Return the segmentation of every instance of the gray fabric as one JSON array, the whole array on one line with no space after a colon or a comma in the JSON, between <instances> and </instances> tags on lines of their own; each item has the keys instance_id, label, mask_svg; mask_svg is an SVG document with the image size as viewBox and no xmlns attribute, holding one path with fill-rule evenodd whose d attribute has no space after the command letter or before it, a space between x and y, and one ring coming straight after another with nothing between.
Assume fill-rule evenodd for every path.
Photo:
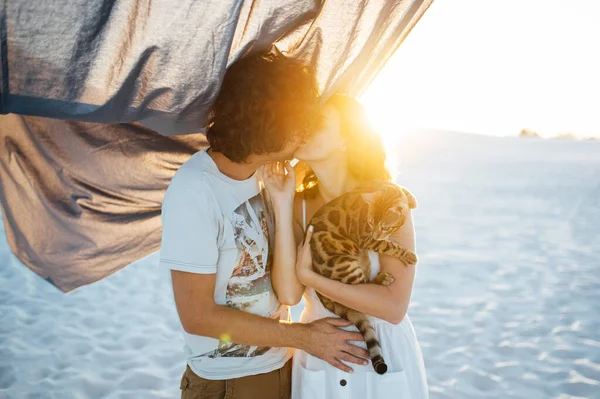
<instances>
[{"instance_id":1,"label":"gray fabric","mask_svg":"<svg viewBox=\"0 0 600 399\"><path fill-rule=\"evenodd\" d=\"M202 133L206 114L216 95L226 67L247 53L268 50L273 44L284 54L307 61L316 69L320 91L324 97L339 89L356 95L366 87L433 0L373 0L353 1L264 0L248 1L214 0L101 0L2 1L0 21L0 52L2 87L0 113L13 115L0 116L0 201L10 248L26 265L65 292L100 279L160 248L160 203L173 173L191 154L206 145Z\"/></svg>"}]
</instances>

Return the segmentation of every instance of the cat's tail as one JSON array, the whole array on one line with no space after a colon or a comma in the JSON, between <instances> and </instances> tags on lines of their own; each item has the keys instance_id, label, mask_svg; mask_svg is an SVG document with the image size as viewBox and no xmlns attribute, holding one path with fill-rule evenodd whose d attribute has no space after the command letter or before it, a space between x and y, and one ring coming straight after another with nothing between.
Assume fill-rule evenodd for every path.
<instances>
[{"instance_id":1,"label":"cat's tail","mask_svg":"<svg viewBox=\"0 0 600 399\"><path fill-rule=\"evenodd\" d=\"M373 367L378 374L383 374L387 372L387 366L383 358L381 346L376 333L371 323L363 313L356 311L352 309L348 309L346 313L345 318L356 326L362 334L365 340L372 363Z\"/></svg>"},{"instance_id":2,"label":"cat's tail","mask_svg":"<svg viewBox=\"0 0 600 399\"><path fill-rule=\"evenodd\" d=\"M364 337L373 367L378 374L384 374L387 370L387 366L383 358L381 346L374 329L372 325L365 314L349 308L343 305L333 301L317 292L317 296L321 299L322 304L329 310L335 314L353 323L359 330Z\"/></svg>"}]
</instances>

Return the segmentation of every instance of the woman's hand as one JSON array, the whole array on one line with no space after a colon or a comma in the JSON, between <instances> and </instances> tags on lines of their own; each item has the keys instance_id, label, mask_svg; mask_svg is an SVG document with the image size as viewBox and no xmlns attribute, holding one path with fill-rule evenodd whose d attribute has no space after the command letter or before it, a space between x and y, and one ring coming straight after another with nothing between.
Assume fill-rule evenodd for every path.
<instances>
[{"instance_id":1,"label":"woman's hand","mask_svg":"<svg viewBox=\"0 0 600 399\"><path fill-rule=\"evenodd\" d=\"M265 186L269 193L274 204L277 205L292 205L295 193L295 176L294 169L287 160L283 162L277 162L270 164L264 166L263 173L263 179Z\"/></svg>"},{"instance_id":2,"label":"woman's hand","mask_svg":"<svg viewBox=\"0 0 600 399\"><path fill-rule=\"evenodd\" d=\"M312 256L311 252L310 243L312 237L313 229L312 225L308 227L308 228L304 243L299 246L297 251L296 262L296 274L299 280L302 284L306 286L310 286L310 278L314 273L312 266Z\"/></svg>"}]
</instances>

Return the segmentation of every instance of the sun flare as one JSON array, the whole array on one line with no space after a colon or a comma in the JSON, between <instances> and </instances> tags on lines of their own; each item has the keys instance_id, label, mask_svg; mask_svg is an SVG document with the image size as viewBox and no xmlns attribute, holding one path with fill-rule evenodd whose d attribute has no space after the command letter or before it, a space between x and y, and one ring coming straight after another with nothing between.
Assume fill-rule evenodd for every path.
<instances>
[{"instance_id":1,"label":"sun flare","mask_svg":"<svg viewBox=\"0 0 600 399\"><path fill-rule=\"evenodd\" d=\"M523 128L547 137L570 133L578 137L600 137L600 120L597 116L600 108L600 53L594 50L600 46L600 27L595 18L600 12L600 3L590 1L554 2L531 0L515 2L519 9L500 3L456 0L451 2L435 2L361 97L373 122L387 142L392 142L416 129L449 130L503 136L517 136Z\"/></svg>"}]
</instances>

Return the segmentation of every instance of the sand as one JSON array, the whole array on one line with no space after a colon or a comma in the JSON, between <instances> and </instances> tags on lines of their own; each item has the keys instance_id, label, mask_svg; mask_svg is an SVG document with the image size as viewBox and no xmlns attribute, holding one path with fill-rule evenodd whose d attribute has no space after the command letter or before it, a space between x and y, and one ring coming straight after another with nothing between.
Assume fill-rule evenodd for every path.
<instances>
[{"instance_id":1,"label":"sand","mask_svg":"<svg viewBox=\"0 0 600 399\"><path fill-rule=\"evenodd\" d=\"M420 259L409 313L422 346L432 398L600 398L600 143L488 137L452 133L426 132L401 139L396 152L400 163L395 180L410 189L420 202L414 214ZM3 229L0 229L0 398L179 398L179 380L185 367L179 323L164 271L157 267L158 253L136 262L107 279L65 295L23 266L9 251ZM301 306L292 312L298 317Z\"/></svg>"}]
</instances>

